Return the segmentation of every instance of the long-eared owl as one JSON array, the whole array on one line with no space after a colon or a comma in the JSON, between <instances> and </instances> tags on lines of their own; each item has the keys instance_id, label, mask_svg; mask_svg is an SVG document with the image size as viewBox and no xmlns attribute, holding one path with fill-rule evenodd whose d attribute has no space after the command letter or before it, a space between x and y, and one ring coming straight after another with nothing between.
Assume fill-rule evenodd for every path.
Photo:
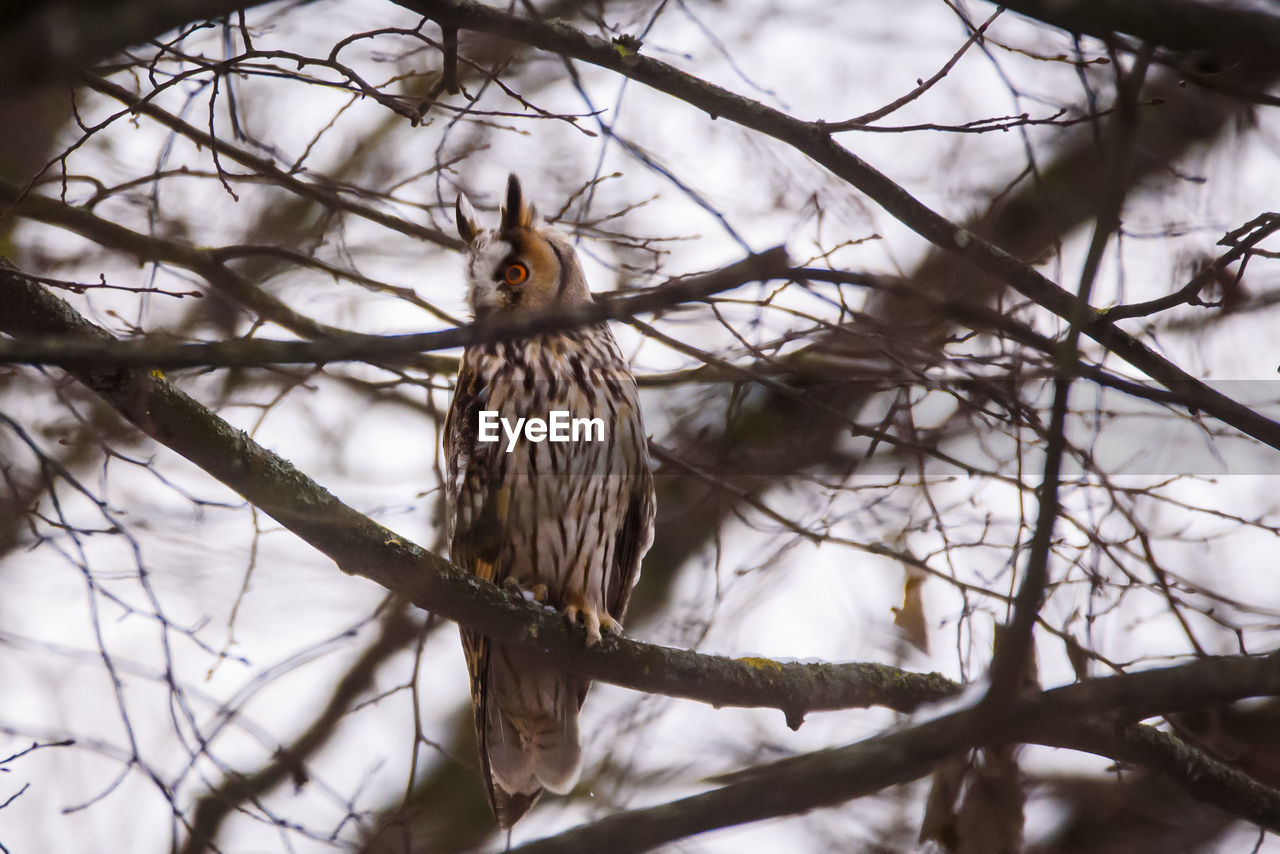
<instances>
[{"instance_id":1,"label":"long-eared owl","mask_svg":"<svg viewBox=\"0 0 1280 854\"><path fill-rule=\"evenodd\" d=\"M453 562L480 577L544 602L585 625L589 646L599 640L601 630L619 631L642 558L653 540L654 491L635 380L608 327L598 324L469 347L464 353L445 429L449 536ZM563 671L535 651L495 642L464 628L462 638L469 671L481 765L489 799L500 828L509 828L532 807L544 788L563 794L576 785L581 763L578 716L590 682ZM460 195L456 207L457 228L466 246L468 301L476 319L497 319L593 301L572 243L538 217L512 174L498 230L479 229L472 206ZM521 419L542 419L543 427L520 429Z\"/></svg>"}]
</instances>

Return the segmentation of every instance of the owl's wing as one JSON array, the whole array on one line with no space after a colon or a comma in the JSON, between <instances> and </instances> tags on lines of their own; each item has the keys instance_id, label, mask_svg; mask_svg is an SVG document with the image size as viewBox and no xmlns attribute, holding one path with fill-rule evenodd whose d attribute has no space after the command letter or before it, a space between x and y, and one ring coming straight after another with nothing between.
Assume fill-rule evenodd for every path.
<instances>
[{"instance_id":1,"label":"owl's wing","mask_svg":"<svg viewBox=\"0 0 1280 854\"><path fill-rule=\"evenodd\" d=\"M458 566L490 582L500 577L501 521L498 517L498 502L489 479L489 468L476 458L487 452L478 441L478 414L486 403L488 390L465 354L458 373L454 397L445 421L448 479L446 486L451 560ZM491 772L486 724L491 696L489 680L491 645L486 636L463 629L461 635L470 681L479 750L486 794L501 827L509 827L532 806L536 797L521 793L509 794L495 785Z\"/></svg>"},{"instance_id":2,"label":"owl's wing","mask_svg":"<svg viewBox=\"0 0 1280 854\"><path fill-rule=\"evenodd\" d=\"M632 590L638 577L641 561L654 539L655 494L646 438L639 416L638 401L633 397L631 404L636 421L632 434L638 443L629 456L637 463L632 475L627 508L616 534L614 554L616 563L611 569L606 592L606 603L610 614L621 623L624 619ZM634 380L630 380L632 396L636 394Z\"/></svg>"},{"instance_id":3,"label":"owl's wing","mask_svg":"<svg viewBox=\"0 0 1280 854\"><path fill-rule=\"evenodd\" d=\"M456 565L465 566L465 559L457 553L458 545L454 543L460 513L470 514L471 507L462 504L462 488L478 445L478 415L487 392L465 353L459 367L454 393L444 426L444 442L447 470L446 489L447 511L447 539L451 552L451 558Z\"/></svg>"},{"instance_id":4,"label":"owl's wing","mask_svg":"<svg viewBox=\"0 0 1280 854\"><path fill-rule=\"evenodd\" d=\"M445 420L445 439L447 451L447 475L446 490L450 557L455 564L490 581L495 581L493 572L500 553L502 522L498 517L497 484L493 483L492 466L488 465L489 457L497 451L497 443L480 443L478 439L478 416L489 400L489 386L475 370L467 352L460 365L453 399Z\"/></svg>"}]
</instances>

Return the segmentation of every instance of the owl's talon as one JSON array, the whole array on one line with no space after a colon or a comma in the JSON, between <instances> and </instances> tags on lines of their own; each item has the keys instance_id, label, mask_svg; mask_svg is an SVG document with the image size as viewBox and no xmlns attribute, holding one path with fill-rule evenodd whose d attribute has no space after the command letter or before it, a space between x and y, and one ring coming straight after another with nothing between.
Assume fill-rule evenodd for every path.
<instances>
[{"instance_id":1,"label":"owl's talon","mask_svg":"<svg viewBox=\"0 0 1280 854\"><path fill-rule=\"evenodd\" d=\"M600 638L600 621L597 613L593 609L588 609L583 612L583 619L587 634L586 646L590 647L599 642Z\"/></svg>"},{"instance_id":2,"label":"owl's talon","mask_svg":"<svg viewBox=\"0 0 1280 854\"><path fill-rule=\"evenodd\" d=\"M502 581L502 587L507 591L519 597L532 600L540 604L545 602L548 594L546 584L538 583L527 589L522 586L518 580L513 577L508 577Z\"/></svg>"},{"instance_id":3,"label":"owl's talon","mask_svg":"<svg viewBox=\"0 0 1280 854\"><path fill-rule=\"evenodd\" d=\"M567 605L562 613L570 623L577 624L580 616L587 631L587 640L586 644L589 648L600 640L599 627L599 621L594 612L589 608L581 608L575 605Z\"/></svg>"},{"instance_id":4,"label":"owl's talon","mask_svg":"<svg viewBox=\"0 0 1280 854\"><path fill-rule=\"evenodd\" d=\"M592 646L600 641L602 629L612 634L621 634L622 625L603 610L598 611L593 607L570 604L564 608L563 613L566 619L572 623L578 623L580 618L587 632L587 647Z\"/></svg>"}]
</instances>

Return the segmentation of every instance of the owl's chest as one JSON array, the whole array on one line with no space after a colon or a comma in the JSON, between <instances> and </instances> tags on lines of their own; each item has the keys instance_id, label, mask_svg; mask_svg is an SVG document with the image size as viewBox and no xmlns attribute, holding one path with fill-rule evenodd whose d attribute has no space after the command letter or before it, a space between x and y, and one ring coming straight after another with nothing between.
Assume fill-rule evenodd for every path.
<instances>
[{"instance_id":1,"label":"owl's chest","mask_svg":"<svg viewBox=\"0 0 1280 854\"><path fill-rule=\"evenodd\" d=\"M534 340L504 343L469 354L477 376L477 406L483 410L499 412L504 419L552 419L554 413L568 413L567 418L595 417L610 409L609 399L624 394L624 380L629 379L629 372L612 343L588 338L545 336Z\"/></svg>"},{"instance_id":2,"label":"owl's chest","mask_svg":"<svg viewBox=\"0 0 1280 854\"><path fill-rule=\"evenodd\" d=\"M569 475L628 474L633 467L623 458L622 450L636 444L634 384L620 354L577 345L572 340L491 346L466 353L471 376L469 402L460 408L456 399L451 418L457 419L451 473L465 471L465 488L477 494L504 496L504 505L573 508L578 492L599 486L598 479L565 478Z\"/></svg>"}]
</instances>

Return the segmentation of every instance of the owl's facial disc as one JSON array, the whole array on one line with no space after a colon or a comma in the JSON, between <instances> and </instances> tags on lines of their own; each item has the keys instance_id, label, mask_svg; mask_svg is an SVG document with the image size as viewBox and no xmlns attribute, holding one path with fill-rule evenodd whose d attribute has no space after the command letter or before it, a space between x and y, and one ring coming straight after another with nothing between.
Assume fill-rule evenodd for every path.
<instances>
[{"instance_id":1,"label":"owl's facial disc","mask_svg":"<svg viewBox=\"0 0 1280 854\"><path fill-rule=\"evenodd\" d=\"M472 289L472 307L478 317L495 311L536 310L552 308L564 299L567 290L563 287L565 269L561 252L547 236L530 229L518 228L501 233L482 247L477 243L471 269Z\"/></svg>"},{"instance_id":2,"label":"owl's facial disc","mask_svg":"<svg viewBox=\"0 0 1280 854\"><path fill-rule=\"evenodd\" d=\"M483 317L496 311L508 311L520 305L520 289L527 284L528 276L522 284L510 284L506 278L506 269L520 262L517 253L517 247L507 240L490 231L480 233L473 244L468 270L468 278L471 286L469 296L472 310L477 317Z\"/></svg>"}]
</instances>

